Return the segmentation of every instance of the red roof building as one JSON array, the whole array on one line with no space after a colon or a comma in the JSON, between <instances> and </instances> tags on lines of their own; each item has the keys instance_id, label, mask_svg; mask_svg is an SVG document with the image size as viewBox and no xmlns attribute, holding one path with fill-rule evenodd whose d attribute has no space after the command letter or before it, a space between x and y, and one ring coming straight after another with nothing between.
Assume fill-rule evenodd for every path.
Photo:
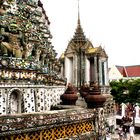
<instances>
[{"instance_id":1,"label":"red roof building","mask_svg":"<svg viewBox=\"0 0 140 140\"><path fill-rule=\"evenodd\" d=\"M123 79L130 78L140 78L140 65L125 66L118 66L117 65L113 66L113 67L109 69L109 79L111 80L115 80L122 79L125 78Z\"/></svg>"},{"instance_id":2,"label":"red roof building","mask_svg":"<svg viewBox=\"0 0 140 140\"><path fill-rule=\"evenodd\" d=\"M136 65L134 66L117 66L118 69L123 76L124 77L140 77L140 65Z\"/></svg>"}]
</instances>

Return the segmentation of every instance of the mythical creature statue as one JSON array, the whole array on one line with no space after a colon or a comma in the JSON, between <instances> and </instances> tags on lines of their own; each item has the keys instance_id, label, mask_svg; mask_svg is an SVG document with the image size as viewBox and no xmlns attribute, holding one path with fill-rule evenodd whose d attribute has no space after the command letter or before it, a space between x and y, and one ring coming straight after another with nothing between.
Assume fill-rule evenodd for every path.
<instances>
[{"instance_id":1,"label":"mythical creature statue","mask_svg":"<svg viewBox=\"0 0 140 140\"><path fill-rule=\"evenodd\" d=\"M9 33L7 34L9 34L8 39L9 41L8 42L4 40L1 42L1 46L0 47L2 55L10 56L14 56L18 58L22 58L22 53L23 49L21 45L20 46L20 42L17 36L18 35L16 35Z\"/></svg>"},{"instance_id":2,"label":"mythical creature statue","mask_svg":"<svg viewBox=\"0 0 140 140\"><path fill-rule=\"evenodd\" d=\"M33 45L33 44L29 42L29 43L26 44L23 50L22 57L26 59L30 56L32 55Z\"/></svg>"},{"instance_id":3,"label":"mythical creature statue","mask_svg":"<svg viewBox=\"0 0 140 140\"><path fill-rule=\"evenodd\" d=\"M1 42L0 47L0 51L1 55L8 56L10 56L18 58L23 58L27 59L32 53L33 48L33 44L32 43L28 41L27 36L26 38L22 32L18 30L18 25L16 23L12 23L11 26L9 24L8 31L10 32L5 31L6 29L6 27L1 28L1 35L0 40Z\"/></svg>"}]
</instances>

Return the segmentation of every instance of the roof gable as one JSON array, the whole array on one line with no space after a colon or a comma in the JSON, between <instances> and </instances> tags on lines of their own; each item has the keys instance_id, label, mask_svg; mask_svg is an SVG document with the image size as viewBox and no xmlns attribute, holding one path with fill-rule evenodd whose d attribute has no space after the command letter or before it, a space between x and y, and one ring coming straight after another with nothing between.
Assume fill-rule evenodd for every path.
<instances>
[{"instance_id":1,"label":"roof gable","mask_svg":"<svg viewBox=\"0 0 140 140\"><path fill-rule=\"evenodd\" d=\"M110 79L121 79L123 76L120 72L116 66L112 66L114 67L111 67L109 71L109 75Z\"/></svg>"},{"instance_id":2,"label":"roof gable","mask_svg":"<svg viewBox=\"0 0 140 140\"><path fill-rule=\"evenodd\" d=\"M124 77L140 77L140 65L135 65L133 66L116 66L119 71L123 76Z\"/></svg>"},{"instance_id":3,"label":"roof gable","mask_svg":"<svg viewBox=\"0 0 140 140\"><path fill-rule=\"evenodd\" d=\"M119 71L121 74L122 75L124 76L122 77L127 77L127 73L124 66L116 66L116 67Z\"/></svg>"}]
</instances>

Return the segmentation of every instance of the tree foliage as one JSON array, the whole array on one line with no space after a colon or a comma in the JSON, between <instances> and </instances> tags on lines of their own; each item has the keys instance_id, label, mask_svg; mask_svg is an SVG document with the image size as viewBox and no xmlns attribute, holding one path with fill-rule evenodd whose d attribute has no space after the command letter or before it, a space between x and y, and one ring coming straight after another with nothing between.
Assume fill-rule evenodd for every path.
<instances>
[{"instance_id":1,"label":"tree foliage","mask_svg":"<svg viewBox=\"0 0 140 140\"><path fill-rule=\"evenodd\" d=\"M134 104L139 103L140 105L140 79L136 79L122 80L122 79L118 81L111 81L110 83L111 89L111 93L113 97L117 104L118 103L130 103Z\"/></svg>"}]
</instances>

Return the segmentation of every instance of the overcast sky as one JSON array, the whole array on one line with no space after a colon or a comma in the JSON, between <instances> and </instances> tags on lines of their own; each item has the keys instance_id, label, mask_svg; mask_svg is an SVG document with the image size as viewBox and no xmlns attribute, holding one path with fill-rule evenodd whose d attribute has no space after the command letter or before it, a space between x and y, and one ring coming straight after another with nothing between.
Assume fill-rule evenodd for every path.
<instances>
[{"instance_id":1,"label":"overcast sky","mask_svg":"<svg viewBox=\"0 0 140 140\"><path fill-rule=\"evenodd\" d=\"M140 65L140 0L80 0L79 4L80 8L80 15L81 25L83 29L85 35L92 43L94 47L98 47L100 44L104 48L109 57L108 61L110 66L115 65ZM54 48L58 54L58 57L64 52L69 42L73 36L77 26L78 8L78 0L41 0L45 9L47 15L51 23L50 28L51 34L53 35L52 44Z\"/></svg>"}]
</instances>

